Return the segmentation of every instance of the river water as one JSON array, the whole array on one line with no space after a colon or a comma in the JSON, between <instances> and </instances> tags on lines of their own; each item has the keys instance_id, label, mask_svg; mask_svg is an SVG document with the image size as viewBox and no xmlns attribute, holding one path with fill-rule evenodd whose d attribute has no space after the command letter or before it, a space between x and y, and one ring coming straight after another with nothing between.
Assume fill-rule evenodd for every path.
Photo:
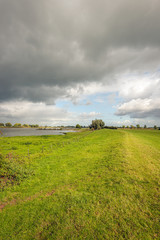
<instances>
[{"instance_id":1,"label":"river water","mask_svg":"<svg viewBox=\"0 0 160 240\"><path fill-rule=\"evenodd\" d=\"M19 136L33 136L50 135L62 135L66 133L67 132L74 132L71 130L40 130L33 128L0 128L0 135L8 137Z\"/></svg>"}]
</instances>

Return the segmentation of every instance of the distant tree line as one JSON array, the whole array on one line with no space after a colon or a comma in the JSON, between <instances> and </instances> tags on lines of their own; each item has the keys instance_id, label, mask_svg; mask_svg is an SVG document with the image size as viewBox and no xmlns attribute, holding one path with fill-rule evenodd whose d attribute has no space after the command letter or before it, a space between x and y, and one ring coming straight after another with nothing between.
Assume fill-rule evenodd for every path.
<instances>
[{"instance_id":1,"label":"distant tree line","mask_svg":"<svg viewBox=\"0 0 160 240\"><path fill-rule=\"evenodd\" d=\"M30 125L26 124L23 124L23 125L20 123L16 123L13 125L9 122L5 123L0 123L0 127L6 127L21 128L26 127L27 128L31 127L32 128L36 128L40 126L37 124L28 124Z\"/></svg>"},{"instance_id":2,"label":"distant tree line","mask_svg":"<svg viewBox=\"0 0 160 240\"><path fill-rule=\"evenodd\" d=\"M122 125L122 128L126 128L135 129L153 129L154 127L155 130L158 129L160 130L160 127L158 127L155 125L152 127L147 127L146 124L142 127L141 128L140 124L135 125L137 126L132 125L131 124L129 128L129 126Z\"/></svg>"},{"instance_id":3,"label":"distant tree line","mask_svg":"<svg viewBox=\"0 0 160 240\"><path fill-rule=\"evenodd\" d=\"M117 127L113 126L106 126L103 128L108 129L117 129Z\"/></svg>"},{"instance_id":4,"label":"distant tree line","mask_svg":"<svg viewBox=\"0 0 160 240\"><path fill-rule=\"evenodd\" d=\"M96 120L92 120L92 122L89 126L90 129L94 129L94 130L106 128L107 129L116 129L120 127L110 126L105 126L105 123L101 120L103 119L94 119ZM10 122L6 122L8 123L0 123L0 127L6 127L10 128L8 127L17 128L37 128L40 126L37 124L23 124L23 125L20 123L16 123L12 125ZM119 128L136 129L152 129L154 128L155 130L158 129L160 130L160 127L158 127L155 125L152 127L147 127L146 123L142 128L140 125L140 124L135 125L137 126L132 125L128 126L122 125L123 126ZM85 128L85 126L81 126L80 124L76 124L76 127L78 129ZM66 127L70 127L74 128L75 126L68 126Z\"/></svg>"}]
</instances>

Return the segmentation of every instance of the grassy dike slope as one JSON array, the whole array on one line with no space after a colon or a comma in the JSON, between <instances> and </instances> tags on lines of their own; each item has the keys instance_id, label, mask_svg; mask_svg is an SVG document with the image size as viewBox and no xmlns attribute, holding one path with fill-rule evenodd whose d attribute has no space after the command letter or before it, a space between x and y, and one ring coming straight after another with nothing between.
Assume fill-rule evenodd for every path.
<instances>
[{"instance_id":1,"label":"grassy dike slope","mask_svg":"<svg viewBox=\"0 0 160 240\"><path fill-rule=\"evenodd\" d=\"M160 239L160 131L126 130L99 130L86 135L86 132L78 133L71 133L64 136L28 137L1 138L1 151L3 155L11 151L23 160L23 164L34 173L21 181L19 185L8 186L4 188L0 195L0 239L29 239L118 239L142 239L146 240L153 239ZM30 155L24 159L29 147Z\"/></svg>"}]
</instances>

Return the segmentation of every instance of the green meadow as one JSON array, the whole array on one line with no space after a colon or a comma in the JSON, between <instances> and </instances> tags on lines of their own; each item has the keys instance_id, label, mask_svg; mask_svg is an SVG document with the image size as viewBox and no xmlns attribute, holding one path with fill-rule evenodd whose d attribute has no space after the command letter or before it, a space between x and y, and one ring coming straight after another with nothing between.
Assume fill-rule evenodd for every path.
<instances>
[{"instance_id":1,"label":"green meadow","mask_svg":"<svg viewBox=\"0 0 160 240\"><path fill-rule=\"evenodd\" d=\"M106 129L94 131L84 131L73 133L68 133L62 136L1 137L0 140L0 239L4 240L17 239L15 240L48 239L55 239L59 240L64 239L99 239L116 240L129 239L136 240L142 239L147 240L156 239L160 239L160 131L156 130L115 130Z\"/></svg>"}]
</instances>

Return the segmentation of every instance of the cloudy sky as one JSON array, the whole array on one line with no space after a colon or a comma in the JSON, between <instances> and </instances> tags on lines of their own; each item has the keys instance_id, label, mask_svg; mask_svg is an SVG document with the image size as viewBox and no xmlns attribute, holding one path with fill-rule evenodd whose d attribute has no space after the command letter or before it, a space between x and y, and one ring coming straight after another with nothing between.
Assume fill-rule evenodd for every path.
<instances>
[{"instance_id":1,"label":"cloudy sky","mask_svg":"<svg viewBox=\"0 0 160 240\"><path fill-rule=\"evenodd\" d=\"M160 0L136 0L132 1L124 0L60 0L0 0L0 122L23 123L37 123L43 125L74 125L78 123L85 125L90 124L92 119L99 118L103 119L106 125L126 125L137 124L151 126L160 124L160 13Z\"/></svg>"}]
</instances>

